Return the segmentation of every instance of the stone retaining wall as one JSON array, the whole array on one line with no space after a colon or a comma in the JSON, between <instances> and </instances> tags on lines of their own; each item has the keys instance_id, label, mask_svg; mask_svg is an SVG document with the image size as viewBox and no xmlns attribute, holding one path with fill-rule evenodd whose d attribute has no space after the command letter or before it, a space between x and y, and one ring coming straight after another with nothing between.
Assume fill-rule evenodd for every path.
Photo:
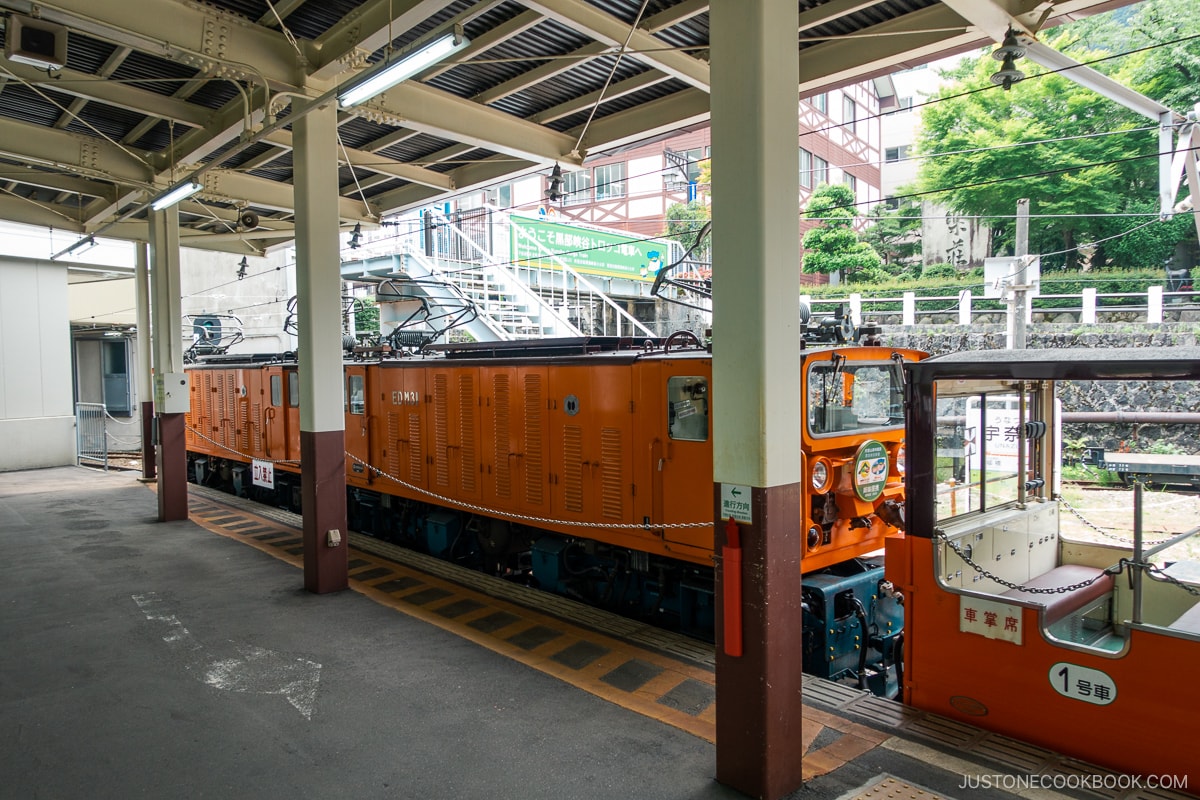
<instances>
[{"instance_id":1,"label":"stone retaining wall","mask_svg":"<svg viewBox=\"0 0 1200 800\"><path fill-rule=\"evenodd\" d=\"M1104 381L1100 382L1066 382L1059 388L1064 411L1200 412L1200 381ZM1200 325L1192 323L1072 325L1035 323L1027 328L1028 345L1032 349L1079 347L1094 349L1119 347L1182 346L1200 346ZM1200 425L1068 424L1063 429L1064 443L1073 441L1102 446L1113 451L1123 448L1137 452L1149 451L1156 446L1190 454L1200 454ZM1007 339L1004 325L936 325L905 327L884 325L882 339L886 346L913 348L936 354L973 350L1004 349Z\"/></svg>"}]
</instances>

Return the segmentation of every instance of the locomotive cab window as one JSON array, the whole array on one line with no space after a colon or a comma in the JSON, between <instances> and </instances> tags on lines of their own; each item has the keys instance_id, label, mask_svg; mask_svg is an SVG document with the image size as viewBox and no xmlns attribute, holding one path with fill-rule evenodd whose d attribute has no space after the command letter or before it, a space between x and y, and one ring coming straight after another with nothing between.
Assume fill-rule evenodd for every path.
<instances>
[{"instance_id":1,"label":"locomotive cab window","mask_svg":"<svg viewBox=\"0 0 1200 800\"><path fill-rule=\"evenodd\" d=\"M288 406L294 408L299 408L300 404L300 390L298 374L295 370L287 372L288 394Z\"/></svg>"},{"instance_id":2,"label":"locomotive cab window","mask_svg":"<svg viewBox=\"0 0 1200 800\"><path fill-rule=\"evenodd\" d=\"M347 409L350 414L365 414L365 403L364 376L358 375L349 375L347 382Z\"/></svg>"},{"instance_id":3,"label":"locomotive cab window","mask_svg":"<svg viewBox=\"0 0 1200 800\"><path fill-rule=\"evenodd\" d=\"M272 406L277 407L282 406L282 376L278 374L272 374L270 377L270 402Z\"/></svg>"},{"instance_id":4,"label":"locomotive cab window","mask_svg":"<svg viewBox=\"0 0 1200 800\"><path fill-rule=\"evenodd\" d=\"M829 360L821 359L810 362L806 377L808 427L813 435L829 435L902 427L904 423L903 400L903 384L899 366L894 362L853 362L835 353Z\"/></svg>"},{"instance_id":5,"label":"locomotive cab window","mask_svg":"<svg viewBox=\"0 0 1200 800\"><path fill-rule=\"evenodd\" d=\"M706 378L695 376L673 376L668 379L667 392L668 432L671 440L700 441L707 441L709 412L708 405L708 382Z\"/></svg>"}]
</instances>

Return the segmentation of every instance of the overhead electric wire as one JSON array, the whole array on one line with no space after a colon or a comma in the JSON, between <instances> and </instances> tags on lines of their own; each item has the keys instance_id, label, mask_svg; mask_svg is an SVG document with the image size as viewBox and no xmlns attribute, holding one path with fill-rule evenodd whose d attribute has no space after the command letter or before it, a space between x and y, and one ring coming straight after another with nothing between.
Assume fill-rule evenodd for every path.
<instances>
[{"instance_id":1,"label":"overhead electric wire","mask_svg":"<svg viewBox=\"0 0 1200 800\"><path fill-rule=\"evenodd\" d=\"M957 187L961 189L977 188L1012 181L1023 181L1097 167L1108 166L1151 158L1158 158L1160 154L1155 153L1081 165L1077 165L1018 176L986 180ZM1157 129L1149 125L1142 128L1084 134L1037 141L1012 143L983 148L914 155L912 159L966 154L1039 144L1044 144L1151 130ZM1035 79L1083 66L1087 66L1145 51L1173 45L1200 38L1200 33L1119 53L1112 54L1058 69L1045 71L1029 76L1026 80ZM999 85L989 85L942 97L936 97L904 109L908 111L941 102L971 95L983 91L1001 89ZM799 136L805 136L855 124L860 121L876 119L898 112L891 110L803 132ZM589 190L655 174L660 174L667 169L658 169L635 175L629 175L620 179L590 185ZM607 249L613 245L598 246L561 251L545 256L549 258ZM946 192L945 188L913 192L888 198L894 200L903 200ZM1155 219L1116 235L1078 246L1085 247L1119 238L1158 221ZM642 237L628 237L623 243L636 243L669 239L666 233ZM1140 216L1136 214L1104 214L1082 215L1034 215L1038 218L1122 216ZM827 211L856 208L863 205L878 204L881 200L854 201L854 203L830 207ZM520 266L533 260L527 258L498 262L497 266ZM187 297L195 297L236 282L229 281L191 294ZM379 242L398 237L420 233L422 228L375 240ZM244 277L255 277L295 265L288 264ZM968 215L974 219L1008 218L1008 215ZM830 165L838 169L871 165L877 162L866 162L866 164ZM685 162L688 166L710 160L710 156ZM252 308L284 301L276 300L238 308ZM1070 249L1042 255L1060 255L1079 248ZM443 274L454 274L472 268L449 270ZM486 188L504 185L512 181L499 181ZM125 313L131 309L91 317ZM887 217L891 219L902 219L899 217ZM705 223L698 223L697 228Z\"/></svg>"}]
</instances>

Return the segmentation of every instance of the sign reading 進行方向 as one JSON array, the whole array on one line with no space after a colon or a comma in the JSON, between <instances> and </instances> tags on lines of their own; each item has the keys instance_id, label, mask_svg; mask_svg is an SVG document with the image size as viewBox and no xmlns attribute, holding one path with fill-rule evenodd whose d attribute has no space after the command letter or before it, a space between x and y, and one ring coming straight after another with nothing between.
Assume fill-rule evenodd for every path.
<instances>
[{"instance_id":1,"label":"sign reading \u9032\u884c\u65b9\u5411","mask_svg":"<svg viewBox=\"0 0 1200 800\"><path fill-rule=\"evenodd\" d=\"M667 251L666 242L644 240L632 234L599 231L565 224L515 216L511 216L511 257L513 266L558 269L564 264L581 273L628 279L653 280L666 261Z\"/></svg>"}]
</instances>

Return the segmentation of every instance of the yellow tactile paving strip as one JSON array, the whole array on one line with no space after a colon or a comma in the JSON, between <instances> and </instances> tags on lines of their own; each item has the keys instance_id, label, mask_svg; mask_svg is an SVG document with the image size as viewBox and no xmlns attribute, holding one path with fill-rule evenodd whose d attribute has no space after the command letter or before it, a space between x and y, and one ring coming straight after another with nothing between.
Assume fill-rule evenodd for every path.
<instances>
[{"instance_id":1,"label":"yellow tactile paving strip","mask_svg":"<svg viewBox=\"0 0 1200 800\"><path fill-rule=\"evenodd\" d=\"M691 733L710 742L715 740L715 678L712 669L652 648L639 646L530 608L473 589L352 546L348 554L351 588L382 604L460 636L616 704ZM295 527L214 498L193 495L190 499L191 520L205 529L252 546L302 569L301 532ZM806 705L804 711L803 767L805 780L830 772L888 739L889 735Z\"/></svg>"}]
</instances>

